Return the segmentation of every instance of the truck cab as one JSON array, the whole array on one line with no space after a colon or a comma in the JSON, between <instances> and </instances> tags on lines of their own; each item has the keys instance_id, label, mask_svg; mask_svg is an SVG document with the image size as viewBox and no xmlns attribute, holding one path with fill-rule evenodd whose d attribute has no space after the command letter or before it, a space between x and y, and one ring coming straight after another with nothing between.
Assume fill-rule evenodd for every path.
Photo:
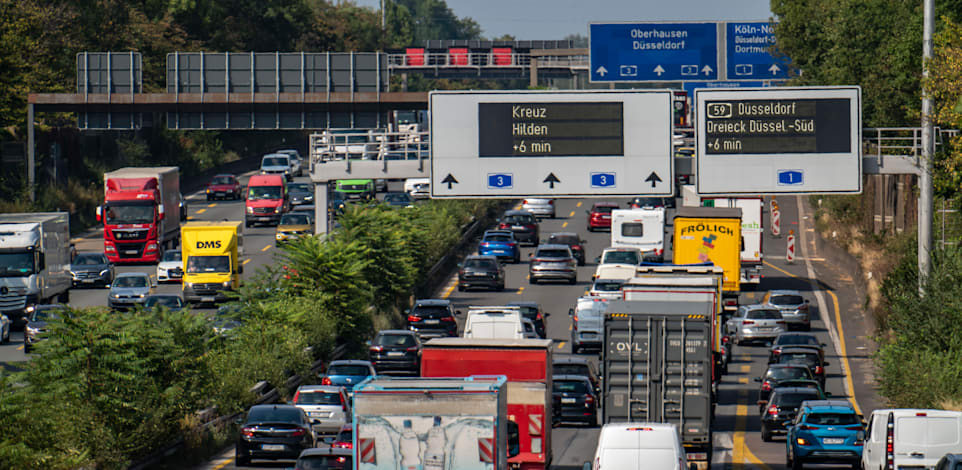
<instances>
[{"instance_id":1,"label":"truck cab","mask_svg":"<svg viewBox=\"0 0 962 470\"><path fill-rule=\"evenodd\" d=\"M0 314L5 315L16 324L25 324L26 317L38 304L51 303L54 297L59 297L59 301L65 303L69 300L69 289L73 283L69 269L71 256L68 214L64 212L52 213L22 213L0 214Z\"/></svg>"},{"instance_id":2,"label":"truck cab","mask_svg":"<svg viewBox=\"0 0 962 470\"><path fill-rule=\"evenodd\" d=\"M213 303L227 300L226 291L234 290L239 286L242 267L239 258L243 253L243 236L241 222L189 222L182 227L183 297L187 303Z\"/></svg>"},{"instance_id":3,"label":"truck cab","mask_svg":"<svg viewBox=\"0 0 962 470\"><path fill-rule=\"evenodd\" d=\"M156 262L161 258L164 250L175 246L181 220L181 197L179 187L179 169L175 167L142 168L130 167L104 173L105 194L104 205L97 207L97 220L104 224L104 252L111 263L127 262L131 263Z\"/></svg>"}]
</instances>

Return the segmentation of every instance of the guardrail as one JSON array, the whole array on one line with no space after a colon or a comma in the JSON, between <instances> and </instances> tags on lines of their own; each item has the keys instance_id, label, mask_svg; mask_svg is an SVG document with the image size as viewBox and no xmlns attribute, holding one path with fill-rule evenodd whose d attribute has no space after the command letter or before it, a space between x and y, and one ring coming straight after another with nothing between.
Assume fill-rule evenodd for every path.
<instances>
[{"instance_id":1,"label":"guardrail","mask_svg":"<svg viewBox=\"0 0 962 470\"><path fill-rule=\"evenodd\" d=\"M922 127L884 127L882 128L863 128L863 148L866 157L873 153L879 159L886 155L896 155L912 157L921 157L922 149L921 137ZM935 148L942 146L946 141L959 134L959 130L935 128Z\"/></svg>"}]
</instances>

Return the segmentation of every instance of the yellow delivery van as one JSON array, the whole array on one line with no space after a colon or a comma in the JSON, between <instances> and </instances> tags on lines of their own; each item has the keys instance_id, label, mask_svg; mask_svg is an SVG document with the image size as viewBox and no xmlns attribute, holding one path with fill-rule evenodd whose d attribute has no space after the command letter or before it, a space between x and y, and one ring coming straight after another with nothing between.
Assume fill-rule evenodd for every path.
<instances>
[{"instance_id":1,"label":"yellow delivery van","mask_svg":"<svg viewBox=\"0 0 962 470\"><path fill-rule=\"evenodd\" d=\"M680 207L676 213L674 220L673 245L673 264L690 264L711 263L723 269L723 291L728 294L735 294L735 305L725 305L726 309L737 307L737 295L740 290L741 265L740 258L742 244L741 223L741 208L703 207Z\"/></svg>"},{"instance_id":2,"label":"yellow delivery van","mask_svg":"<svg viewBox=\"0 0 962 470\"><path fill-rule=\"evenodd\" d=\"M181 229L183 273L183 296L185 301L191 303L213 303L227 300L226 291L234 290L239 286L242 267L240 258L243 254L243 221L205 222L198 221L185 223Z\"/></svg>"}]
</instances>

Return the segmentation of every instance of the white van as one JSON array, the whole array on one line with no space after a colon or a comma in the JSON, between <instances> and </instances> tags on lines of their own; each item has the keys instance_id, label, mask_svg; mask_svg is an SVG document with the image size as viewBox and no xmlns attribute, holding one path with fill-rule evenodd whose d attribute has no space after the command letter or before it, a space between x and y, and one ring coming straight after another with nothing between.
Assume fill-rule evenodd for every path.
<instances>
[{"instance_id":1,"label":"white van","mask_svg":"<svg viewBox=\"0 0 962 470\"><path fill-rule=\"evenodd\" d=\"M408 193L412 199L426 199L430 197L430 178L407 178L404 183L404 191Z\"/></svg>"},{"instance_id":2,"label":"white van","mask_svg":"<svg viewBox=\"0 0 962 470\"><path fill-rule=\"evenodd\" d=\"M575 308L569 310L569 314L572 318L571 341L573 354L577 354L585 348L601 348L604 334L603 329L603 319L608 303L608 299L594 296L585 296L577 299Z\"/></svg>"},{"instance_id":3,"label":"white van","mask_svg":"<svg viewBox=\"0 0 962 470\"><path fill-rule=\"evenodd\" d=\"M873 411L866 429L866 435L861 462L863 470L884 470L889 467L886 462L889 457L885 446L891 432L893 440L893 449L892 456L895 469L933 469L941 457L949 453L962 453L962 412L925 409L881 409Z\"/></svg>"},{"instance_id":4,"label":"white van","mask_svg":"<svg viewBox=\"0 0 962 470\"><path fill-rule=\"evenodd\" d=\"M461 337L468 338L525 339L525 332L519 307L503 306L487 306L483 307L471 306L468 311L464 331Z\"/></svg>"},{"instance_id":5,"label":"white van","mask_svg":"<svg viewBox=\"0 0 962 470\"><path fill-rule=\"evenodd\" d=\"M664 257L665 221L665 208L640 209L620 209L612 211L611 234L611 247L630 247L640 249L643 253L645 261L662 262Z\"/></svg>"},{"instance_id":6,"label":"white van","mask_svg":"<svg viewBox=\"0 0 962 470\"><path fill-rule=\"evenodd\" d=\"M597 470L687 470L687 456L680 440L677 428L674 424L658 423L610 423L602 427L591 469Z\"/></svg>"}]
</instances>

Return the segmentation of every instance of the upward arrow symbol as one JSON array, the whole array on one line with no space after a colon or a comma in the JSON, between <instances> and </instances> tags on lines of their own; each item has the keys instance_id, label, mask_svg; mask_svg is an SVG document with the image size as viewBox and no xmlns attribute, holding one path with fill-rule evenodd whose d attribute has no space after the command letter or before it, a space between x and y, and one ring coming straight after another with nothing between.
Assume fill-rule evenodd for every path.
<instances>
[{"instance_id":1,"label":"upward arrow symbol","mask_svg":"<svg viewBox=\"0 0 962 470\"><path fill-rule=\"evenodd\" d=\"M447 184L449 190L452 189L452 185L454 184L458 184L459 182L454 178L452 174L449 173L441 182L443 184Z\"/></svg>"},{"instance_id":2,"label":"upward arrow symbol","mask_svg":"<svg viewBox=\"0 0 962 470\"><path fill-rule=\"evenodd\" d=\"M560 183L560 181L554 173L552 172L542 181L545 183L549 183L549 188L553 190L555 183Z\"/></svg>"}]
</instances>

